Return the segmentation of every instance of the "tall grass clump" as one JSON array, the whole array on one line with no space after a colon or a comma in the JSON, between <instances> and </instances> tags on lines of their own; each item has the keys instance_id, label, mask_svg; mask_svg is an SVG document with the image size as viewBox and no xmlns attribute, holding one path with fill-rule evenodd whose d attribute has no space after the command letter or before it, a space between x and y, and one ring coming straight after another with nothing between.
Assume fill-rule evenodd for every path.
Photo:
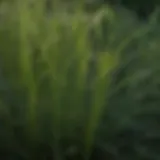
<instances>
[{"instance_id":1,"label":"tall grass clump","mask_svg":"<svg viewBox=\"0 0 160 160\"><path fill-rule=\"evenodd\" d=\"M10 151L20 155L27 159L37 159L42 158L39 154L43 154L38 148L45 146L49 147L45 156L50 156L58 160L63 158L64 154L70 146L82 147L84 153L89 154L94 144L95 133L100 119L102 115L106 94L107 87L110 81L109 73L114 68L117 63L117 58L106 50L102 54L96 53L97 62L95 64L95 78L88 82L88 77L90 69L90 63L93 56L93 51L91 47L89 34L90 26L84 14L83 10L79 9L72 14L65 11L59 12L55 6L51 16L46 14L45 1L16 0L12 2L5 2L5 14L1 16L3 18L0 25L0 36L1 68L2 72L1 79L4 80L4 89L1 95L1 114L5 114L4 118L5 122L4 127L9 129L10 135L6 135L5 140L9 143L5 143L6 149L2 143L1 148L7 152L9 157ZM91 82L93 83L92 88L90 102L86 103L87 89ZM63 150L66 144L67 149Z\"/></svg>"},{"instance_id":2,"label":"tall grass clump","mask_svg":"<svg viewBox=\"0 0 160 160\"><path fill-rule=\"evenodd\" d=\"M146 101L146 97L149 98L159 93L157 87L159 83L158 79L159 63L158 47L159 39L158 31L159 23L155 16L151 17L149 22L141 22L131 13L122 8L112 9L108 7L102 8L94 13L87 12L84 8L85 3L77 1L67 4L63 1L51 1L49 10L46 5L46 0L19 0L9 1L0 2L0 114L0 155L0 159L22 159L26 160L37 159L75 160L79 159L128 159L140 159L144 158L144 146L140 145L140 141L147 131L140 125L145 126L141 118L141 113L154 107L158 104L157 100L152 100L156 103ZM143 128L142 134L137 128ZM132 152L135 156L128 157ZM138 131L138 136L134 133ZM109 153L112 153L112 158Z\"/></svg>"}]
</instances>

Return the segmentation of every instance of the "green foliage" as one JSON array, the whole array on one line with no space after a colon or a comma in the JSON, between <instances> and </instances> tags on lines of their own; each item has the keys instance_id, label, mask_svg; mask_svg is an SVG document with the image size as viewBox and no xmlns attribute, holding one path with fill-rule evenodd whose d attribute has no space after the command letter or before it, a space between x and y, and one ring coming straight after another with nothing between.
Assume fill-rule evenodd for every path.
<instances>
[{"instance_id":1,"label":"green foliage","mask_svg":"<svg viewBox=\"0 0 160 160\"><path fill-rule=\"evenodd\" d=\"M29 0L22 1L15 1L12 5L9 3L6 4L6 9L10 8L5 15L5 22L1 26L0 35L1 33L1 59L2 77L5 77L7 82L6 101L2 98L2 102L6 105L10 113L9 122L11 129L13 141L16 140L18 145L23 146L24 153L25 151L31 160L35 158L32 152L41 143L47 143L51 148L55 158L60 160L63 156L61 149L63 145L62 139L67 140L73 140L81 139L81 144L84 148L84 152L90 152L93 144L95 133L102 110L104 105L105 95L104 91L109 82L105 80L106 74L116 65L115 56L108 53L99 54L97 58L96 73L97 75L94 81L91 103L91 107L85 104L85 96L87 85L87 78L92 50L89 43L89 24L84 18L84 13L79 11L70 16L67 12L63 15L56 10L53 17L46 17L44 5L45 1L38 2L34 0L31 8ZM8 145L13 145L11 139ZM23 135L22 139L18 138ZM14 13L10 12L14 9ZM108 66L107 60L110 62Z\"/></svg>"},{"instance_id":2,"label":"green foliage","mask_svg":"<svg viewBox=\"0 0 160 160\"><path fill-rule=\"evenodd\" d=\"M48 16L46 13L45 0L41 1L33 0L31 7L29 0L17 0L3 3L3 14L0 26L0 109L0 159L22 159L26 160L37 159L54 159L58 160L65 159L89 159L134 160L159 159L160 134L159 127L159 81L159 42L160 40L158 20L154 14L147 23L140 22L131 12L122 8L116 9L106 8L102 8L93 14L87 13L80 7L71 13L63 7L63 12L59 2L53 4L53 14ZM158 12L155 13L158 18Z\"/></svg>"}]
</instances>

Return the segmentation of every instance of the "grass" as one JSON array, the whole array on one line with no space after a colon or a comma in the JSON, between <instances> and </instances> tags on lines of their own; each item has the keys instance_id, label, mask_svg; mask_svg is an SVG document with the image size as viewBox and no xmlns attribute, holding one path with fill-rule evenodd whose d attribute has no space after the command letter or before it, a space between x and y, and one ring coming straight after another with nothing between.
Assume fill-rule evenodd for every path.
<instances>
[{"instance_id":1,"label":"grass","mask_svg":"<svg viewBox=\"0 0 160 160\"><path fill-rule=\"evenodd\" d=\"M85 97L87 86L87 79L89 71L89 64L93 52L89 41L89 26L83 18L84 14L82 11L78 11L71 15L66 15L61 17L61 13L56 13L52 17L46 18L45 13L44 2L33 1L35 6L32 9L29 4L29 0L13 2L12 7L8 3L7 7L11 7L13 9L8 12L9 19L5 19L5 24L1 24L1 43L1 56L4 63L2 67L5 72L5 76L9 79L11 86L12 94L23 92L25 102L15 104L17 108L17 112L22 111L23 118L19 120L24 123L24 129L29 141L32 145L32 147L44 138L41 134L43 123L46 119L50 119L47 130L49 130L52 138L49 140L57 160L62 158L61 147L61 140L64 136L66 138L79 137L88 155L94 142L95 133L98 125L99 120L102 114L106 92L106 88L109 83L109 73L117 63L116 55L112 55L106 51L102 54L97 53L97 61L96 70L97 78L93 82L91 100L91 105L87 106L85 102ZM20 96L16 95L15 101L21 101ZM81 131L82 135L79 135L79 131ZM67 19L67 23L63 21Z\"/></svg>"},{"instance_id":2,"label":"grass","mask_svg":"<svg viewBox=\"0 0 160 160\"><path fill-rule=\"evenodd\" d=\"M74 156L78 146L78 152L82 152L83 158L89 159L93 152L95 146L97 134L104 114L109 104L106 100L110 95L111 92L110 87L113 82L112 72L122 63L121 59L128 47L133 48L134 40L139 41L154 29L157 24L154 18L149 25L144 25L135 20L127 23L123 22L119 23L119 19L115 11L103 9L93 15L88 15L83 11L81 7L72 13L65 10L59 13L60 8L53 6L54 10L53 15L46 15L45 1L39 1L33 0L33 5L31 8L29 0L16 0L14 1L5 3L6 10L0 25L0 56L2 73L1 78L4 84L4 90L1 95L1 114L3 125L7 134L5 138L6 149L2 142L0 147L5 150L10 150L19 154L25 159L42 159L41 152L38 148L42 144L50 147L43 156L47 156L51 154L51 157L57 160L64 159L69 151L69 156ZM123 32L118 27L117 22L124 27L131 26ZM108 27L108 32L104 33L105 29L102 28L101 22ZM117 87L122 87L123 83ZM93 71L93 75L89 74Z\"/></svg>"}]
</instances>

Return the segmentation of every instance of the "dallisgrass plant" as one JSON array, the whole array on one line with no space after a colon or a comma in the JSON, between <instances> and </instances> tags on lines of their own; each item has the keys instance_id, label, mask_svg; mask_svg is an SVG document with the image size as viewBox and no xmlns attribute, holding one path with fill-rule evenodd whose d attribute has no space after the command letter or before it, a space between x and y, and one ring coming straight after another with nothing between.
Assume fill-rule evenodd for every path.
<instances>
[{"instance_id":1,"label":"dallisgrass plant","mask_svg":"<svg viewBox=\"0 0 160 160\"><path fill-rule=\"evenodd\" d=\"M113 10L109 8L103 8L91 15L85 12L82 5L76 3L73 8L69 8L59 1L53 1L52 11L47 12L46 1L31 0L15 0L1 3L2 8L0 26L0 66L1 70L0 77L0 91L1 95L0 104L0 159L22 159L26 160L37 159L54 159L58 160L67 159L117 159L117 154L119 159L132 158L128 156L129 152L123 153L123 147L119 146L121 138L118 133L123 134L124 131L138 125L134 120L131 124L132 115L139 114L142 109L142 101L137 98L143 99L140 94L144 89L141 84L151 75L147 72L142 78L137 72L151 66L155 72L152 72L156 78L156 59L158 49L154 50L151 45L146 46L150 41L156 45L159 41L158 36L151 37L157 29L158 23L154 17L146 25L140 22L127 11ZM144 157L144 152L137 156L139 144L133 157L136 159ZM148 93L155 84L155 79L150 83L150 88L145 88ZM144 53L148 48L153 53L156 53L152 56ZM107 153L112 152L112 157ZM107 145L110 145L109 150Z\"/></svg>"}]
</instances>

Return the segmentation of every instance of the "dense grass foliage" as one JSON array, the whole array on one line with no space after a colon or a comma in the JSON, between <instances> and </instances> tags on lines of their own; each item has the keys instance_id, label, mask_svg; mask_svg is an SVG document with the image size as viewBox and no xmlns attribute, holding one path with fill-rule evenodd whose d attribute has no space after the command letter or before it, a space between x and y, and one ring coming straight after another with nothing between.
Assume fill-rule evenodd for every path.
<instances>
[{"instance_id":1,"label":"dense grass foliage","mask_svg":"<svg viewBox=\"0 0 160 160\"><path fill-rule=\"evenodd\" d=\"M54 10L48 14L46 7L46 1L33 0L32 5L30 0L22 0L9 1L1 2L0 7L1 20L0 25L0 147L0 159L40 160L43 159L69 160L88 159L103 160L107 159L114 160L158 160L160 156L159 151L160 146L159 113L160 84L159 67L159 48L160 36L159 31L158 10L146 23L142 22L134 15L129 11L122 8L115 9L107 7L103 7L91 14L83 10L83 5L75 4L69 8L58 1L50 7Z\"/></svg>"}]
</instances>

